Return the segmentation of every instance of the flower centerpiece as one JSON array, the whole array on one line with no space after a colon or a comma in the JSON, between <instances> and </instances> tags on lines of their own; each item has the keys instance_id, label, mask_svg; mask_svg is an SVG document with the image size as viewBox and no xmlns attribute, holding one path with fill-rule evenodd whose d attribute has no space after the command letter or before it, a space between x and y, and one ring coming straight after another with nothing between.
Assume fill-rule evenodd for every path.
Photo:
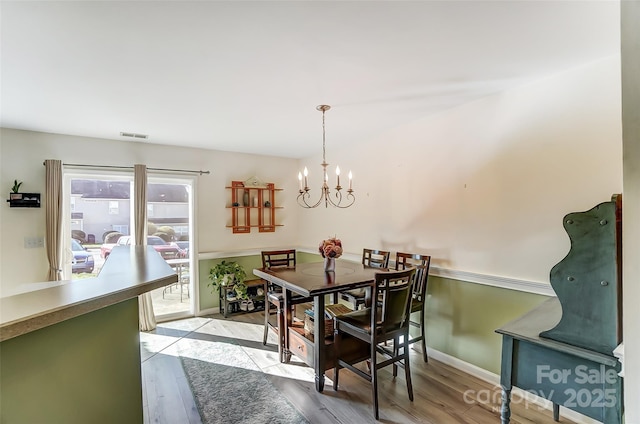
<instances>
[{"instance_id":1,"label":"flower centerpiece","mask_svg":"<svg viewBox=\"0 0 640 424\"><path fill-rule=\"evenodd\" d=\"M322 240L319 246L319 251L321 255L324 259L324 267L325 271L335 271L335 259L340 257L343 252L342 244L341 240L336 238L337 237L333 237L325 240Z\"/></svg>"}]
</instances>

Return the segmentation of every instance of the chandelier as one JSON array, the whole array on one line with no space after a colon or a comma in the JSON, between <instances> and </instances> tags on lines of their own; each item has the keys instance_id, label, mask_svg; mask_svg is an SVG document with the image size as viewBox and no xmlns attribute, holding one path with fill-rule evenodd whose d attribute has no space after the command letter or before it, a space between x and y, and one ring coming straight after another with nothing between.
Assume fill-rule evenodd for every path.
<instances>
[{"instance_id":1,"label":"chandelier","mask_svg":"<svg viewBox=\"0 0 640 424\"><path fill-rule=\"evenodd\" d=\"M328 178L326 158L325 135L325 112L330 109L330 105L320 105L315 108L322 112L322 128L323 134L322 138L323 148L323 161L321 165L323 168L323 182L319 199L315 203L310 202L311 196L308 184L308 171L305 166L303 173L298 172L299 188L299 194L297 197L298 204L305 208L315 208L324 202L325 207L331 206L341 208L347 208L354 204L355 200L352 187L352 175L351 170L348 175L349 184L346 196L343 197L342 188L340 184L340 168L336 165L336 183L335 192L331 193L328 184ZM303 183L303 174L304 176L304 186Z\"/></svg>"}]
</instances>

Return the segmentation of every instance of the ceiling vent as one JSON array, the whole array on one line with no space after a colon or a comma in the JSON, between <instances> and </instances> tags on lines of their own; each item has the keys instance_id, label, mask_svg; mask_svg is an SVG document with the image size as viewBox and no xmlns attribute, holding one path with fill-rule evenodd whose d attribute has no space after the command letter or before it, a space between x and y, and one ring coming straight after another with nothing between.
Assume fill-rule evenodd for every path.
<instances>
[{"instance_id":1,"label":"ceiling vent","mask_svg":"<svg viewBox=\"0 0 640 424\"><path fill-rule=\"evenodd\" d=\"M148 139L148 135L135 133L127 132L120 132L120 136L125 137L135 138L140 139Z\"/></svg>"}]
</instances>

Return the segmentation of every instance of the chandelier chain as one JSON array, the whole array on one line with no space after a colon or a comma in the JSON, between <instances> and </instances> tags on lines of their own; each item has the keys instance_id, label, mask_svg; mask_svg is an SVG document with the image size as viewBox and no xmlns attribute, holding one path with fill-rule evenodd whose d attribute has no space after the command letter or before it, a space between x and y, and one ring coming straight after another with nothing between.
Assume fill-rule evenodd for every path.
<instances>
[{"instance_id":1,"label":"chandelier chain","mask_svg":"<svg viewBox=\"0 0 640 424\"><path fill-rule=\"evenodd\" d=\"M325 132L325 113L326 109L324 108L322 108L322 129L323 139L322 137L323 145L323 163L326 163L326 151Z\"/></svg>"}]
</instances>

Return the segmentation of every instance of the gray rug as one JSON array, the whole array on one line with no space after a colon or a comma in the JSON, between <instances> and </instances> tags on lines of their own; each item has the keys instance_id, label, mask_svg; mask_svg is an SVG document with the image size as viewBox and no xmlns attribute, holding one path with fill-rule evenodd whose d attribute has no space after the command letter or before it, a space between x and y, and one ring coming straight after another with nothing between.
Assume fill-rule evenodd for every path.
<instances>
[{"instance_id":1,"label":"gray rug","mask_svg":"<svg viewBox=\"0 0 640 424\"><path fill-rule=\"evenodd\" d=\"M227 343L192 341L187 348L181 348L180 358L199 410L203 424L230 424L234 423L251 424L263 424L267 423L280 424L307 424L308 422L291 403L282 396L278 390L258 368L240 346Z\"/></svg>"}]
</instances>

